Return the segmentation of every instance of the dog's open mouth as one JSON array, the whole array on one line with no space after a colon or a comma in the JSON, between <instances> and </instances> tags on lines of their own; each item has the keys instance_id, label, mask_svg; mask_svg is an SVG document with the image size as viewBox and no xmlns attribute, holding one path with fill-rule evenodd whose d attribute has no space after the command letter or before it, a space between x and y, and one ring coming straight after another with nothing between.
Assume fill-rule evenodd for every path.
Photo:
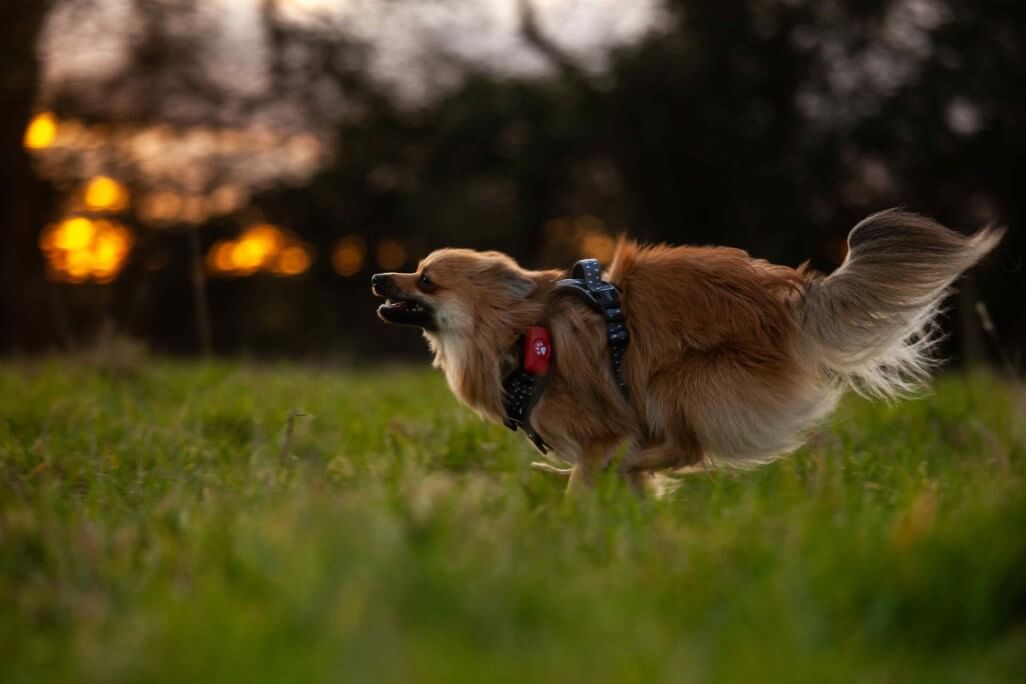
<instances>
[{"instance_id":1,"label":"dog's open mouth","mask_svg":"<svg viewBox=\"0 0 1026 684\"><path fill-rule=\"evenodd\" d=\"M393 294L387 298L385 303L378 308L378 316L386 322L399 324L420 326L429 329L434 329L434 312L431 306L413 298Z\"/></svg>"}]
</instances>

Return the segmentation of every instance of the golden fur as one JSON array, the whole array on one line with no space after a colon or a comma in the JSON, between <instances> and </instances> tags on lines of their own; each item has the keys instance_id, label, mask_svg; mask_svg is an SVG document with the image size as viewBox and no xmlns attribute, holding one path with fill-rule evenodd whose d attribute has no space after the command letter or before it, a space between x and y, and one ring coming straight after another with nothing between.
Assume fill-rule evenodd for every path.
<instances>
[{"instance_id":1,"label":"golden fur","mask_svg":"<svg viewBox=\"0 0 1026 684\"><path fill-rule=\"evenodd\" d=\"M485 418L501 423L503 416L502 380L515 364L513 345L526 326L545 325L551 330L554 354L549 383L531 421L560 459L572 464L571 487L589 484L598 470L608 467L618 445L629 444L617 470L637 485L647 472L705 464L741 467L766 462L796 447L811 428L832 411L845 387L892 395L912 388L929 366L930 321L952 280L998 244L1000 231L982 231L968 239L916 215L891 210L871 217L852 230L847 263L830 277L767 263L734 248L647 246L622 240L604 277L620 288L631 338L624 365L631 401L624 400L612 377L604 323L600 316L575 298L551 292L562 272L525 270L503 253L442 249L424 259L416 273L376 275L375 285L431 307L434 325L424 334L455 395ZM427 292L417 282L426 273L431 282Z\"/></svg>"}]
</instances>

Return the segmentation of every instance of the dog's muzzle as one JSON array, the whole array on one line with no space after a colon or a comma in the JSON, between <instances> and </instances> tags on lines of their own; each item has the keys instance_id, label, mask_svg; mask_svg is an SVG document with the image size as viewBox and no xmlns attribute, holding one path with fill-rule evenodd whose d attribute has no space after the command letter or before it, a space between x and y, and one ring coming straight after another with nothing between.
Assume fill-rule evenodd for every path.
<instances>
[{"instance_id":1,"label":"dog's muzzle","mask_svg":"<svg viewBox=\"0 0 1026 684\"><path fill-rule=\"evenodd\" d=\"M417 326L429 330L437 330L433 307L421 298L404 292L397 286L393 277L389 274L377 274L372 277L372 292L377 296L385 298L386 302L378 307L378 317L388 323Z\"/></svg>"}]
</instances>

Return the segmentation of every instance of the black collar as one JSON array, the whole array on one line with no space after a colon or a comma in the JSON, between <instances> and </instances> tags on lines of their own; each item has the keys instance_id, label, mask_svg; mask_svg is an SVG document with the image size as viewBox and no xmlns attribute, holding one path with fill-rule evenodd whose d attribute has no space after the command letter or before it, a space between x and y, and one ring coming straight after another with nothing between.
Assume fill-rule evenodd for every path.
<instances>
[{"instance_id":1,"label":"black collar","mask_svg":"<svg viewBox=\"0 0 1026 684\"><path fill-rule=\"evenodd\" d=\"M624 357L630 339L618 287L601 279L601 266L595 258L577 261L572 270L570 279L559 280L553 292L574 294L603 316L607 326L607 339L609 344L613 377L625 399L628 399L628 390L623 372ZM522 429L539 451L545 455L550 447L534 429L530 420L531 413L541 398L547 383L547 367L553 356L553 345L549 340L546 361L543 367L537 365L533 350L538 340L531 331L517 339L517 367L503 380L503 403L505 414L504 424L512 430ZM549 333L543 328L531 328L532 331L544 331L547 342Z\"/></svg>"}]
</instances>

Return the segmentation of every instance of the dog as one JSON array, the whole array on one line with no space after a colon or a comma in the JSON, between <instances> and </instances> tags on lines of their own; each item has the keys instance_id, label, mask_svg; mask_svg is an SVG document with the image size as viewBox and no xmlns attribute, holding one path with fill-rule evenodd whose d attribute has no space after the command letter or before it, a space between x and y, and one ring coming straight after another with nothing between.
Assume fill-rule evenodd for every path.
<instances>
[{"instance_id":1,"label":"dog","mask_svg":"<svg viewBox=\"0 0 1026 684\"><path fill-rule=\"evenodd\" d=\"M385 273L372 276L372 293L387 300L377 311L383 322L420 327L455 397L489 421L506 423L504 380L523 363L518 342L526 330L543 324L551 336L552 362L543 391L529 417L534 430L569 468L540 463L536 467L569 476L569 492L588 489L620 452L615 470L640 491L653 473L697 467L748 467L767 463L795 449L834 410L845 389L884 398L905 397L923 386L936 362L933 351L941 336L935 318L952 282L996 247L1004 230L986 227L968 238L915 213L892 209L867 217L849 232L845 262L830 275L772 264L731 247L647 246L621 238L604 278L618 288L630 340L622 362L624 392L609 361L610 345L602 315L557 286L567 274L557 270L526 270L501 252L443 248L424 258L415 273Z\"/></svg>"}]
</instances>

